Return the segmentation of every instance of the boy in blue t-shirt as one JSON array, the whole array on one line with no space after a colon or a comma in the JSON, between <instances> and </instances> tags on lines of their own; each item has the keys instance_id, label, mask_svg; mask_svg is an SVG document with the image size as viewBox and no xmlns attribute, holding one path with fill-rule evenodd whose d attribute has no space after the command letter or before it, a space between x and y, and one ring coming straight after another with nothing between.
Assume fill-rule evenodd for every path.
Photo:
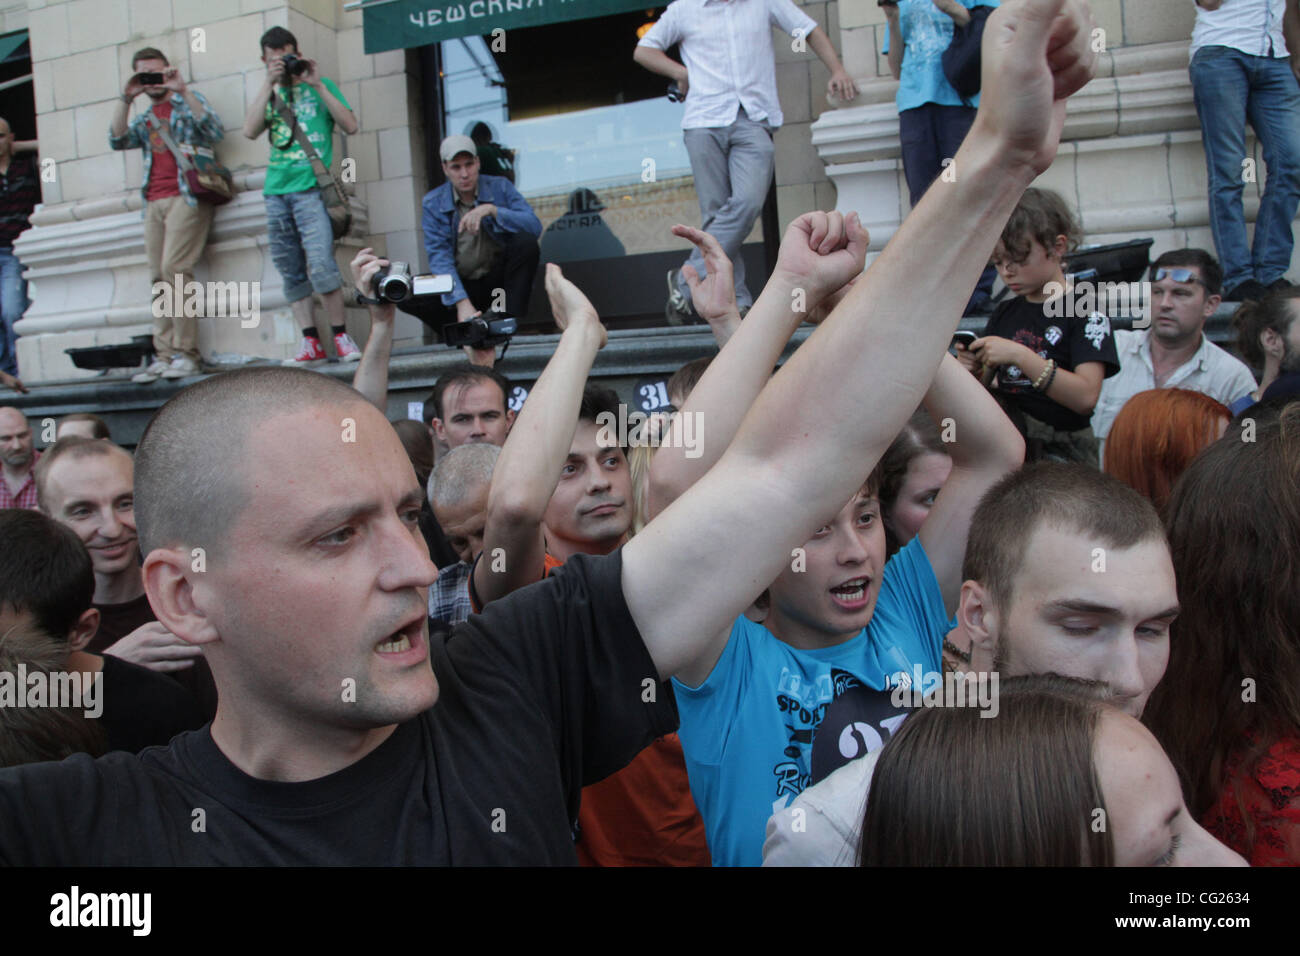
<instances>
[{"instance_id":1,"label":"boy in blue t-shirt","mask_svg":"<svg viewBox=\"0 0 1300 956\"><path fill-rule=\"evenodd\" d=\"M890 691L904 676L941 670L941 647L959 596L967 527L982 492L1023 460L1023 443L992 397L952 358L945 355L923 403L950 440L953 469L918 536L887 564L875 466L884 449L863 450L864 487L792 554L785 570L767 586L767 615L760 626L741 615L709 645L715 650L673 677L682 741L693 794L705 823L712 860L719 865L760 865L766 820L820 776L883 745L906 713L893 708ZM860 271L867 238L854 215L810 213L796 221L783 240L776 269L755 306L692 392L680 415L696 415L711 428L694 459L671 437L661 445L651 462L650 509L656 514L715 464L803 315L790 310L791 289L804 290L809 316L836 299ZM708 281L693 286L696 310L713 323L717 294L730 278L720 248L711 248ZM842 251L835 239L845 234L850 240Z\"/></svg>"}]
</instances>

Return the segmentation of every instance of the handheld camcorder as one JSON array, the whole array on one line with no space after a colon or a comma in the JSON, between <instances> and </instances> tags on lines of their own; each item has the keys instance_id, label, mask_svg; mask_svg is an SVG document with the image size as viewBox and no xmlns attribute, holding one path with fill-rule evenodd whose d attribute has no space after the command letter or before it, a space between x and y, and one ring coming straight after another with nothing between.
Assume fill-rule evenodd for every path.
<instances>
[{"instance_id":1,"label":"handheld camcorder","mask_svg":"<svg viewBox=\"0 0 1300 956\"><path fill-rule=\"evenodd\" d=\"M401 261L392 261L389 266L379 269L374 278L375 297L385 302L398 303L413 299L418 300L422 298L451 291L453 285L451 275L438 275L434 274L412 275L409 263Z\"/></svg>"},{"instance_id":2,"label":"handheld camcorder","mask_svg":"<svg viewBox=\"0 0 1300 956\"><path fill-rule=\"evenodd\" d=\"M449 347L494 348L499 345L508 345L512 335L517 331L517 318L497 313L487 313L486 316L479 316L463 322L448 323L442 327L443 342Z\"/></svg>"}]
</instances>

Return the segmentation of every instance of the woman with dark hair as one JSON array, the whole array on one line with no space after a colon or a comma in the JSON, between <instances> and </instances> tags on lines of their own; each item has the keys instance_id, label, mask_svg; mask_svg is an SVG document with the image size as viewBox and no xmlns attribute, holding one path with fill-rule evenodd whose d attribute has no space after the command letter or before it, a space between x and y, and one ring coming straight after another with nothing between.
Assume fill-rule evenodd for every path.
<instances>
[{"instance_id":1,"label":"woman with dark hair","mask_svg":"<svg viewBox=\"0 0 1300 956\"><path fill-rule=\"evenodd\" d=\"M1300 324L1295 321L1300 314L1300 286L1290 286L1272 292L1261 300L1244 302L1232 316L1231 322L1238 335L1237 345L1243 359L1251 366L1261 370L1258 388L1233 402L1229 410L1234 416L1261 400L1266 390L1279 377L1285 363L1290 365L1289 372L1300 371Z\"/></svg>"},{"instance_id":2,"label":"woman with dark hair","mask_svg":"<svg viewBox=\"0 0 1300 956\"><path fill-rule=\"evenodd\" d=\"M1223 435L1232 417L1228 407L1204 393L1178 388L1164 388L1140 392L1127 401L1115 419L1104 447L1104 471L1120 479L1150 499L1159 510L1164 507L1178 478L1199 453Z\"/></svg>"},{"instance_id":3,"label":"woman with dark hair","mask_svg":"<svg viewBox=\"0 0 1300 956\"><path fill-rule=\"evenodd\" d=\"M882 750L867 797L859 859L862 866L1239 866L1244 862L1201 828L1184 807L1176 773L1154 738L1138 721L1105 703L1105 685L1052 675L1011 678L1001 683L995 720L976 707L925 707L910 716Z\"/></svg>"},{"instance_id":4,"label":"woman with dark hair","mask_svg":"<svg viewBox=\"0 0 1300 956\"><path fill-rule=\"evenodd\" d=\"M913 539L927 517L937 495L951 471L952 461L938 426L923 409L915 413L887 450L879 465L881 479L879 494L882 518L886 534L887 555L891 556Z\"/></svg>"},{"instance_id":5,"label":"woman with dark hair","mask_svg":"<svg viewBox=\"0 0 1300 956\"><path fill-rule=\"evenodd\" d=\"M1254 413L1254 440L1223 439L1210 447L1184 472L1167 506L1166 519L1182 611L1172 627L1167 675L1152 697L1144 716L1179 769L1192 813L1213 833L1256 865L1298 865L1300 854L1300 403Z\"/></svg>"}]
</instances>

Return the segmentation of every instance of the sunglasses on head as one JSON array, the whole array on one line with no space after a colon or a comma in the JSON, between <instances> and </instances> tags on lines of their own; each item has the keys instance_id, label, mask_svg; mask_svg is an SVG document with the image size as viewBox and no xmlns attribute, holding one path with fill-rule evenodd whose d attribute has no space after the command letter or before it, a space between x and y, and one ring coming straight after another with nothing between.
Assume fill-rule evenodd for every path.
<instances>
[{"instance_id":1,"label":"sunglasses on head","mask_svg":"<svg viewBox=\"0 0 1300 956\"><path fill-rule=\"evenodd\" d=\"M1192 282L1205 286L1206 284L1194 269L1184 267L1164 268L1153 268L1151 281L1156 282L1168 277L1179 283Z\"/></svg>"}]
</instances>

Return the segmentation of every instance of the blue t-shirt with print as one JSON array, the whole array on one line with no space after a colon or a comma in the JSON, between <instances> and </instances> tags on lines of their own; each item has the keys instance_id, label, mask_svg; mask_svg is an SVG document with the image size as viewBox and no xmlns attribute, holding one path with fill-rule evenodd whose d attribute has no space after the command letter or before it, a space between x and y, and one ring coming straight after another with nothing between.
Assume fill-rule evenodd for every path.
<instances>
[{"instance_id":1,"label":"blue t-shirt with print","mask_svg":"<svg viewBox=\"0 0 1300 956\"><path fill-rule=\"evenodd\" d=\"M951 43L954 35L954 20L929 0L898 0L900 29L905 45L896 105L899 112L929 103L950 106L965 105L944 74L940 58ZM998 7L999 0L957 0L968 9L978 6ZM887 26L883 54L889 53L892 30ZM969 101L972 106L979 106L978 94Z\"/></svg>"},{"instance_id":2,"label":"blue t-shirt with print","mask_svg":"<svg viewBox=\"0 0 1300 956\"><path fill-rule=\"evenodd\" d=\"M874 614L865 630L844 644L817 650L799 650L779 640L760 624L738 617L722 655L704 683L695 689L673 679L680 718L680 733L692 792L705 824L710 852L715 865L760 866L766 822L775 811L785 808L810 782L814 741L829 705L847 691L875 691L882 700L879 714L891 713L890 692L902 673L911 677L914 666L940 671L942 641L950 626L938 582L918 536L887 562ZM873 750L880 747L906 713L884 716L878 726L856 725ZM842 729L822 728L823 732L838 737Z\"/></svg>"}]
</instances>

